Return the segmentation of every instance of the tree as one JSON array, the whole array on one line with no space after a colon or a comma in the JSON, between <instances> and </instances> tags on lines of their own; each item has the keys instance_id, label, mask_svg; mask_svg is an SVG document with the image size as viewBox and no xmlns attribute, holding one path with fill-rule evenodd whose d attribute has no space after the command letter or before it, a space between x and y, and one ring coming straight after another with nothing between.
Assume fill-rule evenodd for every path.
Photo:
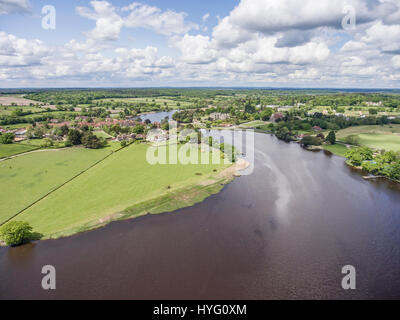
<instances>
[{"instance_id":1,"label":"tree","mask_svg":"<svg viewBox=\"0 0 400 320\"><path fill-rule=\"evenodd\" d=\"M15 137L16 136L12 133L7 133L0 135L0 143L5 144L12 144Z\"/></svg>"},{"instance_id":2,"label":"tree","mask_svg":"<svg viewBox=\"0 0 400 320\"><path fill-rule=\"evenodd\" d=\"M68 137L67 138L69 142L73 145L80 145L82 142L82 134L79 130L75 129L70 129L68 133Z\"/></svg>"},{"instance_id":3,"label":"tree","mask_svg":"<svg viewBox=\"0 0 400 320\"><path fill-rule=\"evenodd\" d=\"M17 221L12 221L5 225L0 228L0 238L8 245L14 246L22 244L30 239L32 234L32 227L27 222Z\"/></svg>"},{"instance_id":4,"label":"tree","mask_svg":"<svg viewBox=\"0 0 400 320\"><path fill-rule=\"evenodd\" d=\"M369 112L370 115L374 115L378 114L378 113L377 109L373 108L371 108L370 107Z\"/></svg>"},{"instance_id":5,"label":"tree","mask_svg":"<svg viewBox=\"0 0 400 320\"><path fill-rule=\"evenodd\" d=\"M268 121L271 117L273 113L273 112L272 108L268 108L264 110L263 110L260 115L261 119L261 120L266 121Z\"/></svg>"},{"instance_id":6,"label":"tree","mask_svg":"<svg viewBox=\"0 0 400 320\"><path fill-rule=\"evenodd\" d=\"M301 140L301 144L306 147L312 145L318 146L321 145L321 140L319 138L311 136L303 136L305 137Z\"/></svg>"},{"instance_id":7,"label":"tree","mask_svg":"<svg viewBox=\"0 0 400 320\"><path fill-rule=\"evenodd\" d=\"M367 147L359 147L357 148L353 148L349 150L345 153L345 156L353 166L361 166L364 161L368 161L373 159L373 153L371 149Z\"/></svg>"},{"instance_id":8,"label":"tree","mask_svg":"<svg viewBox=\"0 0 400 320\"><path fill-rule=\"evenodd\" d=\"M344 142L345 140L345 143L352 145L360 145L360 139L358 135L350 135L346 137L345 136Z\"/></svg>"},{"instance_id":9,"label":"tree","mask_svg":"<svg viewBox=\"0 0 400 320\"><path fill-rule=\"evenodd\" d=\"M105 143L104 140L101 139L97 137L97 136L90 132L86 132L82 137L82 143L86 148L93 149L98 149L104 147Z\"/></svg>"},{"instance_id":10,"label":"tree","mask_svg":"<svg viewBox=\"0 0 400 320\"><path fill-rule=\"evenodd\" d=\"M326 141L330 143L332 145L334 145L336 142L336 135L334 131L330 131L326 139Z\"/></svg>"},{"instance_id":11,"label":"tree","mask_svg":"<svg viewBox=\"0 0 400 320\"><path fill-rule=\"evenodd\" d=\"M62 136L66 136L68 134L69 130L68 126L64 124L60 129L60 132Z\"/></svg>"}]
</instances>

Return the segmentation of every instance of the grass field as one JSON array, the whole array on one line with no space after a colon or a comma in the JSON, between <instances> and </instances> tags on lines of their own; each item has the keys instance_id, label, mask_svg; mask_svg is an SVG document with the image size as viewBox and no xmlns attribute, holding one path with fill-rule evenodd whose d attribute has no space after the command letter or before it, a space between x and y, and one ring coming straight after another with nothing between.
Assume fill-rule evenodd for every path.
<instances>
[{"instance_id":1,"label":"grass field","mask_svg":"<svg viewBox=\"0 0 400 320\"><path fill-rule=\"evenodd\" d=\"M258 120L254 120L256 121L253 121L241 124L239 127L248 128L256 128L264 125L268 125L269 123L269 122Z\"/></svg>"},{"instance_id":2,"label":"grass field","mask_svg":"<svg viewBox=\"0 0 400 320\"><path fill-rule=\"evenodd\" d=\"M107 139L112 137L112 136L105 132L101 130L99 131L95 131L92 133L98 137L98 138L102 138Z\"/></svg>"},{"instance_id":3,"label":"grass field","mask_svg":"<svg viewBox=\"0 0 400 320\"><path fill-rule=\"evenodd\" d=\"M345 145L336 143L338 144L330 145L324 145L323 147L324 149L329 151L336 155L343 157L345 156L343 155L347 152L348 148Z\"/></svg>"},{"instance_id":4,"label":"grass field","mask_svg":"<svg viewBox=\"0 0 400 320\"><path fill-rule=\"evenodd\" d=\"M145 98L126 98L102 99L98 101L105 101L103 102L112 101L117 102L138 103L154 103L158 104L162 106L166 103L169 109L174 109L185 108L190 106L194 104L193 103L188 101L181 101L173 99L166 97L159 97L155 98L147 97L149 98L143 97ZM179 102L180 106L177 106Z\"/></svg>"},{"instance_id":5,"label":"grass field","mask_svg":"<svg viewBox=\"0 0 400 320\"><path fill-rule=\"evenodd\" d=\"M51 151L40 151L20 156L4 161L0 161L0 188L2 191L0 194L0 223L1 223L38 199L59 186L107 155L111 153L112 148L109 147L101 150L90 150L82 148L73 148ZM67 206L70 198L63 206Z\"/></svg>"},{"instance_id":6,"label":"grass field","mask_svg":"<svg viewBox=\"0 0 400 320\"><path fill-rule=\"evenodd\" d=\"M94 221L100 223L109 216L146 201L175 192L179 189L191 187L202 180L209 179L216 174L212 170L225 168L227 164L211 165L150 165L146 160L147 144L135 144L112 155L97 165L71 181L31 207L14 219L27 221L33 226L34 230L47 236L56 234L61 235L69 234L73 230L77 231L85 225ZM13 164L16 168L15 173L8 172L8 165L0 169L2 173L8 180L4 182L11 187L1 196L6 203L2 203L1 212L7 209L8 214L3 215L3 218L23 207L22 199L25 205L33 201L50 189L50 184L54 187L80 169L76 168L77 163L82 163L82 154L76 154L75 162L66 162L59 166L46 156L38 158L36 153L34 157L23 159L25 163ZM67 176L59 177L64 170L71 173ZM34 167L33 173L28 171ZM24 169L24 174L19 173Z\"/></svg>"},{"instance_id":7,"label":"grass field","mask_svg":"<svg viewBox=\"0 0 400 320\"><path fill-rule=\"evenodd\" d=\"M38 148L36 146L23 144L19 143L14 143L12 144L0 144L0 159L6 157L12 156L13 155L31 151Z\"/></svg>"},{"instance_id":8,"label":"grass field","mask_svg":"<svg viewBox=\"0 0 400 320\"><path fill-rule=\"evenodd\" d=\"M358 135L361 145L370 147L370 148L400 151L400 125L396 124L391 125L379 126L362 126L352 127L341 130L337 132L337 138L341 140L350 135Z\"/></svg>"}]
</instances>

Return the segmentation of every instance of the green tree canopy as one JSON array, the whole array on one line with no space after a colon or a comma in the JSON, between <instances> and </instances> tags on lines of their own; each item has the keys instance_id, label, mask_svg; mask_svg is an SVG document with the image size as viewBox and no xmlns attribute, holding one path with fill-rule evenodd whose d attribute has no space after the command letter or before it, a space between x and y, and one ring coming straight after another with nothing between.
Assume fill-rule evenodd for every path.
<instances>
[{"instance_id":1,"label":"green tree canopy","mask_svg":"<svg viewBox=\"0 0 400 320\"><path fill-rule=\"evenodd\" d=\"M27 222L17 221L13 221L8 223L0 228L0 238L8 245L19 245L27 241L31 238L32 233L32 227Z\"/></svg>"}]
</instances>

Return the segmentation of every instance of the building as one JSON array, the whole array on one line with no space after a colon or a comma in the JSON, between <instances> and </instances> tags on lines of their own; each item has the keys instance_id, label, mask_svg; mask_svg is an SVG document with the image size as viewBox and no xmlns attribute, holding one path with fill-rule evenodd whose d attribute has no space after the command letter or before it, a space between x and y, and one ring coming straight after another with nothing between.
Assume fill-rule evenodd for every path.
<instances>
[{"instance_id":1,"label":"building","mask_svg":"<svg viewBox=\"0 0 400 320\"><path fill-rule=\"evenodd\" d=\"M316 132L318 131L322 131L322 128L318 126L314 126L313 128L312 126L312 130Z\"/></svg>"},{"instance_id":2,"label":"building","mask_svg":"<svg viewBox=\"0 0 400 320\"><path fill-rule=\"evenodd\" d=\"M271 116L270 121L275 122L279 120L283 120L284 119L284 115L283 114L278 112L279 113L275 113Z\"/></svg>"},{"instance_id":3,"label":"building","mask_svg":"<svg viewBox=\"0 0 400 320\"><path fill-rule=\"evenodd\" d=\"M222 120L222 121L226 120L230 118L229 114L221 113L211 113L208 117L212 119L212 121Z\"/></svg>"}]
</instances>

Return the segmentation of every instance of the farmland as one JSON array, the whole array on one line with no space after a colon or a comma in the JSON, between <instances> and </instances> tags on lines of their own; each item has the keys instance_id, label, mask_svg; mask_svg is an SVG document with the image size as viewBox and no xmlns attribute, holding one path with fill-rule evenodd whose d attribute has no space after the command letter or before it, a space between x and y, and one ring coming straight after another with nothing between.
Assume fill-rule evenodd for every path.
<instances>
[{"instance_id":1,"label":"farmland","mask_svg":"<svg viewBox=\"0 0 400 320\"><path fill-rule=\"evenodd\" d=\"M393 125L377 126L364 126L352 127L348 128L338 131L337 136L338 140L344 140L347 136L354 135L358 137L360 145L361 145L376 149L383 149L387 150L400 151L400 125L392 124Z\"/></svg>"},{"instance_id":2,"label":"farmland","mask_svg":"<svg viewBox=\"0 0 400 320\"><path fill-rule=\"evenodd\" d=\"M199 181L211 178L214 174L214 169L220 170L228 165L223 164L215 165L160 165L152 166L146 160L146 153L148 146L144 144L136 144L117 152L52 193L19 215L18 220L28 221L36 231L46 236L73 233L81 229L83 225L94 222L101 223L104 219L135 205L176 192L182 188L194 188ZM109 150L89 151L82 149L51 152L40 152L13 159L3 164L0 168L2 177L1 184L9 186L1 196L1 219L6 219L28 205L32 203L106 155ZM23 192L28 189L32 192ZM179 202L177 198L173 201ZM189 201L190 197L184 200Z\"/></svg>"},{"instance_id":3,"label":"farmland","mask_svg":"<svg viewBox=\"0 0 400 320\"><path fill-rule=\"evenodd\" d=\"M3 158L30 151L35 149L38 148L32 145L17 143L13 143L15 144L0 144L0 159Z\"/></svg>"},{"instance_id":4,"label":"farmland","mask_svg":"<svg viewBox=\"0 0 400 320\"><path fill-rule=\"evenodd\" d=\"M1 223L32 203L45 195L106 156L111 153L112 147L99 150L89 150L81 148L73 148L61 150L54 150L35 152L20 156L4 161L0 161L0 183L2 192L0 194L0 223Z\"/></svg>"},{"instance_id":5,"label":"farmland","mask_svg":"<svg viewBox=\"0 0 400 320\"><path fill-rule=\"evenodd\" d=\"M25 98L21 95L0 95L0 105L7 106L15 105L22 106L28 106L32 104L42 104L41 102L35 101L28 99Z\"/></svg>"}]
</instances>

